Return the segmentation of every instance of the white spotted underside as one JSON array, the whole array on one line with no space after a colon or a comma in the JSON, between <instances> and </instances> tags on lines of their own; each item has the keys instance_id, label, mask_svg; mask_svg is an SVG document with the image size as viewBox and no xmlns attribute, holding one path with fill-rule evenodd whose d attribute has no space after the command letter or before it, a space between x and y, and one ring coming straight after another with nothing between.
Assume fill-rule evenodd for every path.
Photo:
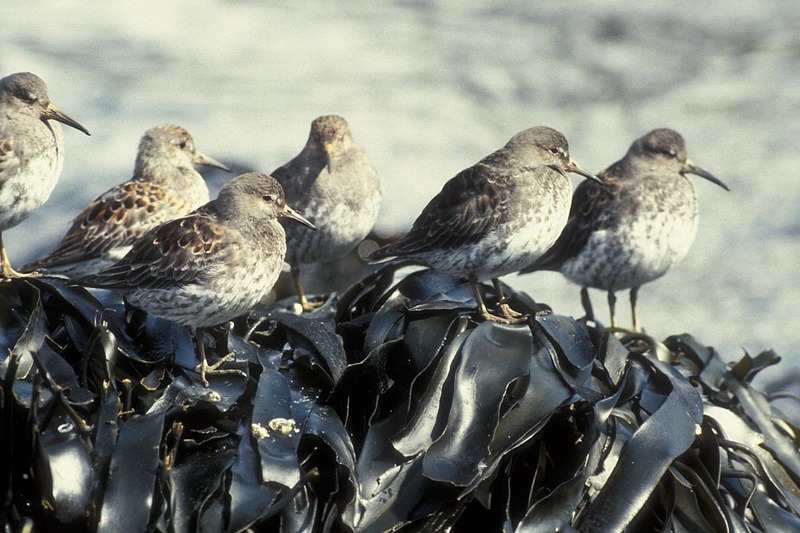
<instances>
[{"instance_id":1,"label":"white spotted underside","mask_svg":"<svg viewBox=\"0 0 800 533\"><path fill-rule=\"evenodd\" d=\"M20 162L9 170L13 175L3 176L0 185L0 232L13 227L29 217L47 201L58 180L63 164L63 145L60 125L51 121L46 124L42 122L36 125L35 134L31 140L39 143L37 150L31 145L12 138ZM0 138L6 133L11 133L10 124L0 124Z\"/></svg>"},{"instance_id":2,"label":"white spotted underside","mask_svg":"<svg viewBox=\"0 0 800 533\"><path fill-rule=\"evenodd\" d=\"M575 283L604 290L621 290L640 286L661 277L674 265L683 259L690 249L698 228L697 204L692 184L686 178L680 183L686 189L684 198L692 201L669 205L655 201L643 202L635 216L625 218L623 223L613 228L594 232L581 254L567 261L562 265L561 272ZM651 193L652 199L660 196Z\"/></svg>"},{"instance_id":3,"label":"white spotted underside","mask_svg":"<svg viewBox=\"0 0 800 533\"><path fill-rule=\"evenodd\" d=\"M572 191L569 179L565 176L555 173L548 182L515 183L515 194L528 195L533 201L521 208L519 204L512 206L505 221L488 231L477 243L460 246L457 250L440 250L421 254L417 257L436 270L463 278L473 274L481 281L497 278L517 271L534 261L550 248L559 236L567 222Z\"/></svg>"},{"instance_id":4,"label":"white spotted underside","mask_svg":"<svg viewBox=\"0 0 800 533\"><path fill-rule=\"evenodd\" d=\"M126 297L134 305L152 314L186 325L206 327L222 324L251 310L266 294L274 285L281 271L285 249L285 242L276 253L267 254L254 249L248 254L237 253L238 262L226 264L220 262L216 268L210 270L202 283L189 283L177 288L136 290L129 292ZM229 245L231 249L239 245Z\"/></svg>"}]
</instances>

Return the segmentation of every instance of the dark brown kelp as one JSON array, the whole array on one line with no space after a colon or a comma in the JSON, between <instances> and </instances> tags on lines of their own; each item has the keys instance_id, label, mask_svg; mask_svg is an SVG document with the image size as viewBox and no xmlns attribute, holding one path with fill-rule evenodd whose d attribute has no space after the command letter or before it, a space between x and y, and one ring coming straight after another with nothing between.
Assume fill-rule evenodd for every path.
<instances>
[{"instance_id":1,"label":"dark brown kelp","mask_svg":"<svg viewBox=\"0 0 800 533\"><path fill-rule=\"evenodd\" d=\"M114 294L88 291L54 279L0 283L0 454L0 486L7 532L29 524L43 530L158 531L387 531L474 531L759 531L800 530L800 461L796 417L782 415L777 400L797 410L796 396L759 391L750 383L760 370L779 361L770 351L727 366L714 351L685 334L657 342L642 336L621 339L562 315L541 315L527 327L474 322L469 285L434 272L389 266L364 278L314 313L298 317L276 305L207 334L208 354L237 354L228 366L242 373L213 379L208 389L199 382L191 335L183 328L130 309ZM515 294L515 309L542 310L523 294Z\"/></svg>"}]
</instances>

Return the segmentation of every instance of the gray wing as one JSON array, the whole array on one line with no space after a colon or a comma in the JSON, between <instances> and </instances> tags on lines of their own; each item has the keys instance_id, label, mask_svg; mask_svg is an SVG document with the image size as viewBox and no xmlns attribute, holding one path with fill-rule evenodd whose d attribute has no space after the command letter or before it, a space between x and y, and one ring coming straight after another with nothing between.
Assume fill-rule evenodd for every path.
<instances>
[{"instance_id":1,"label":"gray wing","mask_svg":"<svg viewBox=\"0 0 800 533\"><path fill-rule=\"evenodd\" d=\"M560 236L551 248L530 265L522 269L519 273L527 273L539 270L551 270L558 271L563 263L577 256L586 245L593 232L604 230L612 224L616 215L613 206L609 206L619 192L615 182L616 165L597 175L604 181L605 185L589 180L585 180L580 183L573 194L569 218L567 223Z\"/></svg>"},{"instance_id":2,"label":"gray wing","mask_svg":"<svg viewBox=\"0 0 800 533\"><path fill-rule=\"evenodd\" d=\"M136 242L131 250L119 262L100 273L79 280L88 286L122 289L142 288L147 289L162 289L194 283L208 274L209 268L220 261L220 254L226 253L226 244L230 246L226 238L226 230L216 221L216 216L207 209L202 208L188 216L161 225Z\"/></svg>"},{"instance_id":3,"label":"gray wing","mask_svg":"<svg viewBox=\"0 0 800 533\"><path fill-rule=\"evenodd\" d=\"M448 181L440 192L428 204L416 220L408 234L396 241L376 251L370 256L370 260L378 260L391 257L412 256L434 250L450 250L466 244L476 243L486 235L487 230L501 222L506 215L511 192L506 187L494 187L490 181L491 168L479 164L464 170Z\"/></svg>"},{"instance_id":4,"label":"gray wing","mask_svg":"<svg viewBox=\"0 0 800 533\"><path fill-rule=\"evenodd\" d=\"M320 173L327 165L325 158L316 158L301 152L300 154L285 164L274 170L271 174L280 184L283 188L287 204L302 212L307 198L306 192L310 189Z\"/></svg>"}]
</instances>

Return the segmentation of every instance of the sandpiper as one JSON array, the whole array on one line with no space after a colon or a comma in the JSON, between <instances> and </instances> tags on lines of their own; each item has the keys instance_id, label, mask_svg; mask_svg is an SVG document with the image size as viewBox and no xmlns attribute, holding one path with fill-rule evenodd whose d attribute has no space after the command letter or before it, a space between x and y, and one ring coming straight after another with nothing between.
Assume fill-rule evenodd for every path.
<instances>
[{"instance_id":1,"label":"sandpiper","mask_svg":"<svg viewBox=\"0 0 800 533\"><path fill-rule=\"evenodd\" d=\"M555 129L541 126L525 130L512 137L506 145L450 179L424 209L406 236L375 251L369 258L374 262L396 258L404 258L419 261L438 271L469 279L482 318L501 323L523 323L527 318L509 307L505 301L498 278L515 271L536 259L554 243L566 223L572 189L567 172L572 172L597 181L595 176L579 167L569 156L567 139ZM491 279L498 294L500 316L492 314L487 310L479 289L478 281Z\"/></svg>"},{"instance_id":2,"label":"sandpiper","mask_svg":"<svg viewBox=\"0 0 800 533\"><path fill-rule=\"evenodd\" d=\"M57 182L63 168L63 146L60 122L89 135L88 130L58 109L49 99L47 88L43 80L30 72L19 72L0 79L0 273L3 279L26 276L11 268L2 239L2 232L17 225L29 217L45 203Z\"/></svg>"},{"instance_id":3,"label":"sandpiper","mask_svg":"<svg viewBox=\"0 0 800 533\"><path fill-rule=\"evenodd\" d=\"M204 328L229 321L253 308L274 285L281 271L286 250L285 232L277 218L287 216L312 228L311 223L286 204L282 187L273 177L259 173L247 173L232 179L222 187L217 198L184 217L161 224L137 241L126 255L113 266L95 275L77 281L88 286L122 290L128 302L156 316L195 328L200 364L201 381L207 386L207 374L230 372L217 368L227 357L212 365L208 364L205 357Z\"/></svg>"},{"instance_id":4,"label":"sandpiper","mask_svg":"<svg viewBox=\"0 0 800 533\"><path fill-rule=\"evenodd\" d=\"M639 288L644 284L659 278L686 255L694 239L698 224L698 209L694 185L686 175L691 173L702 177L728 190L728 186L713 175L694 164L688 157L684 138L674 130L663 128L652 131L633 142L626 155L599 175L607 185L602 187L590 182L581 183L575 191L568 224L554 246L531 265L523 269L522 273L538 270L558 270L572 281L582 286L581 298L589 318L593 318L587 286L607 291L612 329L616 328L615 311L615 291L629 289L634 332L641 330L636 311L636 302Z\"/></svg>"},{"instance_id":5,"label":"sandpiper","mask_svg":"<svg viewBox=\"0 0 800 533\"><path fill-rule=\"evenodd\" d=\"M22 271L41 270L74 278L90 275L109 267L124 256L136 240L161 223L183 216L209 201L208 187L200 174L194 169L194 165L204 165L229 170L225 165L197 150L193 139L187 130L180 126L168 124L154 127L146 131L140 141L132 178L110 189L95 199L75 218L63 239L49 254L23 267Z\"/></svg>"},{"instance_id":6,"label":"sandpiper","mask_svg":"<svg viewBox=\"0 0 800 533\"><path fill-rule=\"evenodd\" d=\"M287 251L286 260L289 264L300 303L305 312L320 306L323 302L309 302L303 290L300 278L300 265L331 261L347 255L368 235L377 218L381 196L378 176L364 150L355 142L345 119L335 115L319 116L312 122L307 142L299 154L290 161L271 173L284 188L288 202L317 227L317 232L296 224L284 224L287 236Z\"/></svg>"}]
</instances>

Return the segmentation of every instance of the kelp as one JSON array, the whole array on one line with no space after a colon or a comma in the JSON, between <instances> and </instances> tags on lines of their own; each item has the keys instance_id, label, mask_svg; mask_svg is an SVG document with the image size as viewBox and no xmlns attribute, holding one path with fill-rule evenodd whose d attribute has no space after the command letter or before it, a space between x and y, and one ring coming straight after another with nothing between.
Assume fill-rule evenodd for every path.
<instances>
[{"instance_id":1,"label":"kelp","mask_svg":"<svg viewBox=\"0 0 800 533\"><path fill-rule=\"evenodd\" d=\"M644 335L616 336L601 326L550 313L549 308L505 287L516 308L532 315L527 324L509 326L477 321L469 285L436 272L390 265L368 275L314 312L297 317L288 302L278 302L236 320L232 326L210 329L203 340L210 360L235 353L224 366L239 372L212 377L205 388L196 373L195 336L185 328L129 308L117 294L88 290L59 279L12 280L0 284L0 451L0 485L6 529L126 531L555 531L800 531L800 434L795 424L798 397L789 392L757 390L752 379L780 359L771 350L727 365L716 351L688 335L674 335L660 342ZM489 303L497 302L492 287L485 286Z\"/></svg>"}]
</instances>

